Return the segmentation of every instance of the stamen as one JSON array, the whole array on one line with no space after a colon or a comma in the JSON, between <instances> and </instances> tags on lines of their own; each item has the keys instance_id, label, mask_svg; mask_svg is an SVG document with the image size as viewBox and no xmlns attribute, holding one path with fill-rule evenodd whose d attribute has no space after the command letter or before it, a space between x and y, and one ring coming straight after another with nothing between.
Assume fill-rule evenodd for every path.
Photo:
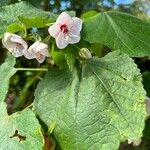
<instances>
[{"instance_id":1,"label":"stamen","mask_svg":"<svg viewBox=\"0 0 150 150\"><path fill-rule=\"evenodd\" d=\"M68 32L68 27L64 24L60 26L60 28L61 32L66 33Z\"/></svg>"}]
</instances>

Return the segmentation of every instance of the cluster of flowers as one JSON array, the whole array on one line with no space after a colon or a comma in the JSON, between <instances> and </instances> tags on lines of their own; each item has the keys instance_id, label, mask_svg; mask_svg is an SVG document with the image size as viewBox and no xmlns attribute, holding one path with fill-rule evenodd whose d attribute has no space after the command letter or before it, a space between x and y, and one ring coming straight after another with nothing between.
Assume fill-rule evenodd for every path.
<instances>
[{"instance_id":1,"label":"cluster of flowers","mask_svg":"<svg viewBox=\"0 0 150 150\"><path fill-rule=\"evenodd\" d=\"M79 42L80 40L80 33L82 26L82 20L76 17L72 17L65 12L62 12L58 17L56 21L53 25L49 27L48 31L51 36L55 38L57 47L60 49L66 48L65 47L69 44L74 44ZM24 55L25 58L30 59L35 59L40 63L44 62L44 61L46 57L49 57L48 45L40 41L37 41L34 43L28 48L28 46L27 44L22 37L12 33L10 33L6 32L2 41L2 42L5 48L7 48L15 57L19 57Z\"/></svg>"}]
</instances>

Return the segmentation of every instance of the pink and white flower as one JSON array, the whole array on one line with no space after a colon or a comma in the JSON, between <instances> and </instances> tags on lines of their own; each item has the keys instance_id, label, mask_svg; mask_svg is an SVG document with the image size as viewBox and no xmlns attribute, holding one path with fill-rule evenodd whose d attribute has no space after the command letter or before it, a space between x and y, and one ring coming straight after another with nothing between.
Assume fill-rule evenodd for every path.
<instances>
[{"instance_id":1,"label":"pink and white flower","mask_svg":"<svg viewBox=\"0 0 150 150\"><path fill-rule=\"evenodd\" d=\"M2 40L3 46L9 50L15 57L19 57L23 55L23 50L27 50L28 46L26 42L22 39L23 38L15 34L6 32L4 35L4 38Z\"/></svg>"},{"instance_id":2,"label":"pink and white flower","mask_svg":"<svg viewBox=\"0 0 150 150\"><path fill-rule=\"evenodd\" d=\"M48 45L42 42L38 41L36 42L30 46L28 50L25 50L23 51L25 58L30 59L34 59L35 58L39 63L43 63L45 59L45 58L49 56L48 47Z\"/></svg>"},{"instance_id":3,"label":"pink and white flower","mask_svg":"<svg viewBox=\"0 0 150 150\"><path fill-rule=\"evenodd\" d=\"M53 24L53 25L49 27L48 32L49 30L50 35L56 39L56 43L57 47L61 49L65 48L68 44L74 44L79 42L80 40L80 33L82 26L82 20L80 18L74 17L69 16L67 13L63 12L59 15L59 16L56 21L57 22Z\"/></svg>"}]
</instances>

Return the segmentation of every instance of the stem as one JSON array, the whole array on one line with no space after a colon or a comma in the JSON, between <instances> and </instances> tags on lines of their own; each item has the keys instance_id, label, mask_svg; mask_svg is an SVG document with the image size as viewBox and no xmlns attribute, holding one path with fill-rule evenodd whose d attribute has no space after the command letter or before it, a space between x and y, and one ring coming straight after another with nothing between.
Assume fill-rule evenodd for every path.
<instances>
[{"instance_id":1,"label":"stem","mask_svg":"<svg viewBox=\"0 0 150 150\"><path fill-rule=\"evenodd\" d=\"M72 45L79 50L82 49L80 48L76 45Z\"/></svg>"},{"instance_id":2,"label":"stem","mask_svg":"<svg viewBox=\"0 0 150 150\"><path fill-rule=\"evenodd\" d=\"M48 71L48 69L44 68L16 68L17 71Z\"/></svg>"}]
</instances>

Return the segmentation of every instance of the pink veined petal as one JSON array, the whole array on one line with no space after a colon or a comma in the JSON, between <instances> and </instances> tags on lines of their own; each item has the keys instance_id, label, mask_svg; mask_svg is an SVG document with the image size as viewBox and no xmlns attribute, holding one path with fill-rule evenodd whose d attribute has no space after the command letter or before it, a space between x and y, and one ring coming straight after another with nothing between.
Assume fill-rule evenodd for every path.
<instances>
[{"instance_id":1,"label":"pink veined petal","mask_svg":"<svg viewBox=\"0 0 150 150\"><path fill-rule=\"evenodd\" d=\"M73 19L73 23L70 29L70 31L71 33L76 35L80 34L80 32L82 28L82 20L79 18L75 17L71 18Z\"/></svg>"},{"instance_id":2,"label":"pink veined petal","mask_svg":"<svg viewBox=\"0 0 150 150\"><path fill-rule=\"evenodd\" d=\"M27 49L28 47L27 43L19 36L14 34L10 39L12 42L18 43L22 45L23 49Z\"/></svg>"},{"instance_id":3,"label":"pink veined petal","mask_svg":"<svg viewBox=\"0 0 150 150\"><path fill-rule=\"evenodd\" d=\"M59 24L55 23L53 25L49 27L48 31L51 36L55 38L56 37L58 36L61 31L60 32L60 28Z\"/></svg>"},{"instance_id":4,"label":"pink veined petal","mask_svg":"<svg viewBox=\"0 0 150 150\"><path fill-rule=\"evenodd\" d=\"M49 53L47 48L45 48L40 50L39 49L39 53L47 57L49 57Z\"/></svg>"},{"instance_id":5,"label":"pink veined petal","mask_svg":"<svg viewBox=\"0 0 150 150\"><path fill-rule=\"evenodd\" d=\"M42 54L43 55L48 57L49 55L48 49L48 45L39 41L36 42L30 46L29 50L30 52L35 54L38 53Z\"/></svg>"},{"instance_id":6,"label":"pink veined petal","mask_svg":"<svg viewBox=\"0 0 150 150\"><path fill-rule=\"evenodd\" d=\"M9 39L11 38L13 34L11 33L6 32L4 35L4 38L2 39L2 43L5 48L7 48L11 53L13 51L12 46L13 48L13 42Z\"/></svg>"},{"instance_id":7,"label":"pink veined petal","mask_svg":"<svg viewBox=\"0 0 150 150\"><path fill-rule=\"evenodd\" d=\"M36 51L34 52L38 52L43 50L44 49L48 49L48 45L44 43L40 42L38 46L36 47Z\"/></svg>"},{"instance_id":8,"label":"pink veined petal","mask_svg":"<svg viewBox=\"0 0 150 150\"><path fill-rule=\"evenodd\" d=\"M69 16L66 12L62 12L58 17L56 21L56 23L60 24L64 24L69 25L73 23L73 21L70 15Z\"/></svg>"},{"instance_id":9,"label":"pink veined petal","mask_svg":"<svg viewBox=\"0 0 150 150\"><path fill-rule=\"evenodd\" d=\"M32 59L36 57L26 49L23 50L24 57L28 59Z\"/></svg>"},{"instance_id":10,"label":"pink veined petal","mask_svg":"<svg viewBox=\"0 0 150 150\"><path fill-rule=\"evenodd\" d=\"M22 49L15 49L17 50L13 50L12 54L16 57L19 57L23 55Z\"/></svg>"},{"instance_id":11,"label":"pink veined petal","mask_svg":"<svg viewBox=\"0 0 150 150\"><path fill-rule=\"evenodd\" d=\"M35 56L36 60L40 63L43 63L45 59L45 56L39 54L36 54ZM40 55L40 57L38 56Z\"/></svg>"},{"instance_id":12,"label":"pink veined petal","mask_svg":"<svg viewBox=\"0 0 150 150\"><path fill-rule=\"evenodd\" d=\"M37 52L36 50L38 46L40 43L40 41L37 41L31 45L28 50L28 52L32 53L33 54Z\"/></svg>"},{"instance_id":13,"label":"pink veined petal","mask_svg":"<svg viewBox=\"0 0 150 150\"><path fill-rule=\"evenodd\" d=\"M3 46L11 52L13 51L13 47L14 47L12 42L9 40L6 41L5 39L2 39L2 42Z\"/></svg>"},{"instance_id":14,"label":"pink veined petal","mask_svg":"<svg viewBox=\"0 0 150 150\"><path fill-rule=\"evenodd\" d=\"M61 32L56 38L56 44L59 49L61 49L65 48L68 44L68 38L65 38L65 37L64 33Z\"/></svg>"},{"instance_id":15,"label":"pink veined petal","mask_svg":"<svg viewBox=\"0 0 150 150\"><path fill-rule=\"evenodd\" d=\"M79 35L75 35L70 33L69 36L68 43L73 44L78 43L80 40L80 33Z\"/></svg>"}]
</instances>

